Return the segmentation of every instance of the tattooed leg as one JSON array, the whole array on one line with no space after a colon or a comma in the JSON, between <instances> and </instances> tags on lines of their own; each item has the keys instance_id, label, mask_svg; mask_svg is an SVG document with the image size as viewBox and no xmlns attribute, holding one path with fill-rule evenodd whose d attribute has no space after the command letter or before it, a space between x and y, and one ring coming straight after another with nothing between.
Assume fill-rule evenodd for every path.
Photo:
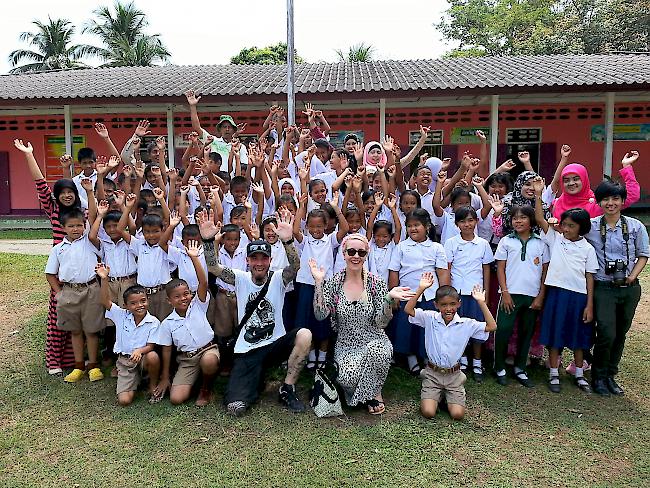
<instances>
[{"instance_id":1,"label":"tattooed leg","mask_svg":"<svg viewBox=\"0 0 650 488\"><path fill-rule=\"evenodd\" d=\"M297 381L300 373L305 366L312 339L311 331L307 329L301 329L297 332L294 346L288 360L288 368L286 377L284 382L289 385L294 385Z\"/></svg>"}]
</instances>

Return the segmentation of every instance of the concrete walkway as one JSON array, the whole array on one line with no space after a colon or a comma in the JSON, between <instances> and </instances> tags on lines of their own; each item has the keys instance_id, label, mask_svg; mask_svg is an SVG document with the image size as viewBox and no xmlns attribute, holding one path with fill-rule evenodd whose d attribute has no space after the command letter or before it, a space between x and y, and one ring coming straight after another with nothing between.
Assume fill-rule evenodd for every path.
<instances>
[{"instance_id":1,"label":"concrete walkway","mask_svg":"<svg viewBox=\"0 0 650 488\"><path fill-rule=\"evenodd\" d=\"M48 255L52 247L52 239L38 239L36 240L0 240L0 253L13 253L33 255Z\"/></svg>"}]
</instances>

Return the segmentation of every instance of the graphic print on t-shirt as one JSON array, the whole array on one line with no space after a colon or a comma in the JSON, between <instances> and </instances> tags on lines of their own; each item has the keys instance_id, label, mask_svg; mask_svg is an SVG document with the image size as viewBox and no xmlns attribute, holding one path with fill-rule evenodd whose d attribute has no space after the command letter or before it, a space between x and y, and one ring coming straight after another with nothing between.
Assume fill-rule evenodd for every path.
<instances>
[{"instance_id":1,"label":"graphic print on t-shirt","mask_svg":"<svg viewBox=\"0 0 650 488\"><path fill-rule=\"evenodd\" d=\"M275 313L273 305L264 297L247 322L244 327L244 340L250 344L254 344L272 337L275 324ZM251 302L255 300L259 292L249 295L246 307L248 308Z\"/></svg>"}]
</instances>

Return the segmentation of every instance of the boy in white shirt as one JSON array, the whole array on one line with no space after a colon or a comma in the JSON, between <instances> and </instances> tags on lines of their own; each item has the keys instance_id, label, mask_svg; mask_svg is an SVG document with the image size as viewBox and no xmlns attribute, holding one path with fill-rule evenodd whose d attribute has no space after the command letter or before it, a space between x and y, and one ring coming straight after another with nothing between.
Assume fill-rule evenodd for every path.
<instances>
[{"instance_id":1,"label":"boy in white shirt","mask_svg":"<svg viewBox=\"0 0 650 488\"><path fill-rule=\"evenodd\" d=\"M46 278L52 289L56 292L57 308L57 327L70 332L75 359L75 369L63 379L67 382L74 383L82 379L85 373L84 352L84 335L87 345L89 362L88 367L89 380L94 381L102 380L104 376L98 364L98 333L106 327L99 298L100 291L95 269L100 253L99 248L93 245L84 231L85 223L82 211L75 209L62 214L59 218L66 235L62 242L52 248L45 269Z\"/></svg>"},{"instance_id":2,"label":"boy in white shirt","mask_svg":"<svg viewBox=\"0 0 650 488\"><path fill-rule=\"evenodd\" d=\"M409 316L409 322L425 329L425 343L428 362L426 367L422 370L421 411L424 417L433 419L444 393L450 416L456 420L461 420L465 414L465 393L464 384L467 376L460 370L459 361L470 338L486 341L490 332L496 330L497 325L485 302L485 295L480 286L475 286L471 295L478 303L487 321L481 322L474 319L458 317L457 312L460 307L460 296L455 288L445 285L437 288L435 302L440 312L416 309L417 302L424 291L433 285L434 279L432 272L425 272L422 276L418 287L413 297L409 299L404 310Z\"/></svg>"},{"instance_id":3,"label":"boy in white shirt","mask_svg":"<svg viewBox=\"0 0 650 488\"><path fill-rule=\"evenodd\" d=\"M126 406L132 403L137 389L141 381L143 369L149 376L149 387L150 403L154 403L162 399L156 395L160 373L160 360L154 349L153 335L161 323L148 312L148 301L145 289L137 284L125 290L122 297L126 308L122 308L112 301L108 281L110 274L110 268L104 264L99 263L96 267L96 273L101 279L101 303L106 310L105 317L115 323L116 335L114 351L118 356L116 366L118 370L117 387L118 403L122 406Z\"/></svg>"},{"instance_id":4,"label":"boy in white shirt","mask_svg":"<svg viewBox=\"0 0 650 488\"><path fill-rule=\"evenodd\" d=\"M173 380L170 393L171 404L178 405L186 401L190 396L193 385L201 373L202 381L199 395L196 401L196 406L205 406L210 403L212 396L212 381L218 369L220 357L217 345L214 341L214 333L206 317L209 301L207 275L199 258L200 246L197 241L190 241L186 251L193 263L199 284L196 293L193 298L187 282L181 279L174 279L166 285L165 290L169 301L173 307L173 312L163 320L154 341L163 346L162 381L159 390L163 392L167 385L169 376L172 344L177 347L177 356L178 368Z\"/></svg>"}]
</instances>

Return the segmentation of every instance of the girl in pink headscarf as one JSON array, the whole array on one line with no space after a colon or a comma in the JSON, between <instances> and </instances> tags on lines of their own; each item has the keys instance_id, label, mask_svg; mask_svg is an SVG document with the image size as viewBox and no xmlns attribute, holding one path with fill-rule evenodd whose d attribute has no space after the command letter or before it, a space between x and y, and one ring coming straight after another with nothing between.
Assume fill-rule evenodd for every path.
<instances>
[{"instance_id":1,"label":"girl in pink headscarf","mask_svg":"<svg viewBox=\"0 0 650 488\"><path fill-rule=\"evenodd\" d=\"M561 170L561 175L557 179L557 172L551 186L554 192L558 191L561 183L562 195L553 202L552 213L554 217L559 219L563 212L572 208L584 208L592 218L602 215L603 211L596 201L590 186L587 170L583 165L575 163L567 165L562 169L572 149L568 146L564 145L561 150L562 157L558 170ZM639 158L639 154L636 150L626 153L621 162L623 167L619 172L627 190L627 198L623 208L631 206L640 199L640 186L636 179L632 165Z\"/></svg>"},{"instance_id":2,"label":"girl in pink headscarf","mask_svg":"<svg viewBox=\"0 0 650 488\"><path fill-rule=\"evenodd\" d=\"M386 166L387 162L387 157L386 153L384 149L380 143L376 141L371 141L366 144L364 150L363 157L363 161L364 165L376 167L382 169Z\"/></svg>"}]
</instances>

